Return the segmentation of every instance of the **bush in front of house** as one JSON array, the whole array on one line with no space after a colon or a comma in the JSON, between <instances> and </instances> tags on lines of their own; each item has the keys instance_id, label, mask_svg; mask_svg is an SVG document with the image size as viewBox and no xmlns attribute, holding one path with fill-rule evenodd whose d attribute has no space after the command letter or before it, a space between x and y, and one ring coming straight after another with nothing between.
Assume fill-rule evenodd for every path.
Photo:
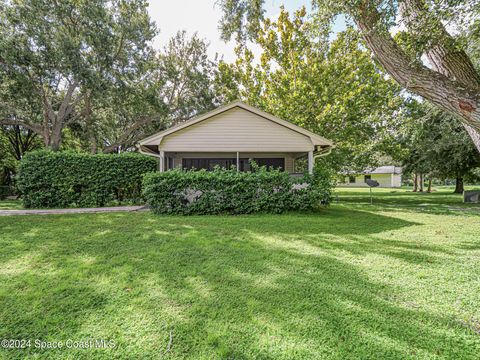
<instances>
[{"instance_id":1,"label":"bush in front of house","mask_svg":"<svg viewBox=\"0 0 480 360\"><path fill-rule=\"evenodd\" d=\"M234 169L228 170L218 168L210 172L204 170L194 171L171 170L163 173L150 173L145 176L143 188L145 198L152 211L158 214L246 214L258 212L273 213L280 213L293 210L311 210L316 208L321 204L327 204L330 200L332 184L328 174L319 171L313 176L306 176L302 178L291 178L288 173L276 170L268 171L264 168L258 168L253 172L239 172Z\"/></svg>"},{"instance_id":2,"label":"bush in front of house","mask_svg":"<svg viewBox=\"0 0 480 360\"><path fill-rule=\"evenodd\" d=\"M10 196L14 194L13 188L11 186L1 185L0 186L0 200L2 200L9 196Z\"/></svg>"},{"instance_id":3,"label":"bush in front of house","mask_svg":"<svg viewBox=\"0 0 480 360\"><path fill-rule=\"evenodd\" d=\"M133 204L142 202L142 180L144 175L149 172L156 171L158 164L154 158L134 153L112 154L90 154L71 152L36 151L36 152L27 153L20 163L17 186L22 195L24 206L28 208L71 207L93 207L126 203Z\"/></svg>"}]
</instances>

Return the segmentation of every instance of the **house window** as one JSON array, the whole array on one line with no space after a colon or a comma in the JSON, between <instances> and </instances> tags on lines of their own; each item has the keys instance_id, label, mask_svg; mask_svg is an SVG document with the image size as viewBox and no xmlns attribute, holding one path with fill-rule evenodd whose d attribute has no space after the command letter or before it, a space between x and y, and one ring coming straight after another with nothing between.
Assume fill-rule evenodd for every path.
<instances>
[{"instance_id":1,"label":"house window","mask_svg":"<svg viewBox=\"0 0 480 360\"><path fill-rule=\"evenodd\" d=\"M371 179L371 175L366 175L365 174L364 179L365 184L366 183L368 179L369 181Z\"/></svg>"},{"instance_id":2,"label":"house window","mask_svg":"<svg viewBox=\"0 0 480 360\"><path fill-rule=\"evenodd\" d=\"M219 166L221 168L229 169L233 166L236 166L236 158L182 158L182 169L194 169L198 170L203 169L210 171L214 170L215 166ZM284 162L284 158L255 158L254 161L260 166L266 166L267 168L271 168L284 170L285 166ZM249 159L245 158L241 158L239 161L239 171L249 171L250 169Z\"/></svg>"},{"instance_id":3,"label":"house window","mask_svg":"<svg viewBox=\"0 0 480 360\"><path fill-rule=\"evenodd\" d=\"M354 176L349 176L349 183L352 184L356 183L356 177Z\"/></svg>"}]
</instances>

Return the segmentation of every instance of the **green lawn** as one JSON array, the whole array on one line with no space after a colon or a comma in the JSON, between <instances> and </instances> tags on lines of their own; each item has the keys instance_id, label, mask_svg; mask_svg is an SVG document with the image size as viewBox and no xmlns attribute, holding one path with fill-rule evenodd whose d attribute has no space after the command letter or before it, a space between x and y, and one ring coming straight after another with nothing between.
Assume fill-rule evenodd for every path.
<instances>
[{"instance_id":1,"label":"green lawn","mask_svg":"<svg viewBox=\"0 0 480 360\"><path fill-rule=\"evenodd\" d=\"M400 191L396 193L375 189L375 206L369 205L366 190L340 189L337 201L327 209L311 214L232 216L161 217L146 213L133 213L0 217L0 339L40 339L46 341L101 339L114 340L115 349L42 349L0 350L0 358L23 358L29 354L42 358L124 358L332 359L425 359L479 359L480 349L480 214L473 206L462 211L461 196L437 193L419 195Z\"/></svg>"},{"instance_id":2,"label":"green lawn","mask_svg":"<svg viewBox=\"0 0 480 360\"><path fill-rule=\"evenodd\" d=\"M21 200L0 200L0 210L16 210L23 209L22 203Z\"/></svg>"},{"instance_id":3,"label":"green lawn","mask_svg":"<svg viewBox=\"0 0 480 360\"><path fill-rule=\"evenodd\" d=\"M473 210L480 209L479 204L464 204L462 201L463 195L453 193L454 187L441 186L443 187L434 187L432 192L414 193L411 188L392 189L388 188L373 188L372 191L373 204L387 207L389 206L407 208L411 208L415 211L422 209L425 211L441 211L456 210L459 208L469 208ZM362 204L370 204L370 196L369 189L361 188L337 188L335 192L335 200L342 202ZM476 189L480 190L480 187L473 187L466 187L467 190Z\"/></svg>"}]
</instances>

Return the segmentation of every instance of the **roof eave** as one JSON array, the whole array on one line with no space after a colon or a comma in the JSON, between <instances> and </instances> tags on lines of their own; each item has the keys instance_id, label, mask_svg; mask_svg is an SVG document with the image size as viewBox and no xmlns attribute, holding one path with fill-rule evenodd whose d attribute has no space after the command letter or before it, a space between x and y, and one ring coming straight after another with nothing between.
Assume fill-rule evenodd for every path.
<instances>
[{"instance_id":1,"label":"roof eave","mask_svg":"<svg viewBox=\"0 0 480 360\"><path fill-rule=\"evenodd\" d=\"M178 126L175 126L152 135L138 142L141 145L158 145L162 141L163 137L186 128L207 119L220 114L233 108L238 107L251 112L266 119L274 122L291 130L299 133L310 138L314 146L334 146L333 140L332 141L287 121L274 116L259 109L253 107L240 101L235 101L231 103L217 108L211 111L192 119L186 121Z\"/></svg>"}]
</instances>

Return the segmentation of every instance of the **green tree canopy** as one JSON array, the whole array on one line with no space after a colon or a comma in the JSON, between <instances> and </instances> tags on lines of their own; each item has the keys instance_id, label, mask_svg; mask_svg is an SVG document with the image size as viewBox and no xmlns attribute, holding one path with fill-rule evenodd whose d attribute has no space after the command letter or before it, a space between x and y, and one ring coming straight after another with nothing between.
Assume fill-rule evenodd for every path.
<instances>
[{"instance_id":1,"label":"green tree canopy","mask_svg":"<svg viewBox=\"0 0 480 360\"><path fill-rule=\"evenodd\" d=\"M125 149L131 147L140 139L176 123L187 119L197 114L211 109L217 104L217 100L213 85L217 64L208 58L207 51L208 44L195 34L189 37L185 31L179 31L162 50L156 52L145 75L132 81L121 88L112 88L102 94L97 100L100 111L93 115L99 117L95 132L104 152L110 152L120 148Z\"/></svg>"},{"instance_id":2,"label":"green tree canopy","mask_svg":"<svg viewBox=\"0 0 480 360\"><path fill-rule=\"evenodd\" d=\"M406 107L405 120L396 135L395 142L401 148L391 153L397 160L403 163L405 173L416 173L425 174L435 178L442 179L452 178L457 179L457 192L463 192L463 179L470 176L475 169L480 166L480 155L471 141L461 122L453 116L426 103L420 103L414 100Z\"/></svg>"},{"instance_id":3,"label":"green tree canopy","mask_svg":"<svg viewBox=\"0 0 480 360\"><path fill-rule=\"evenodd\" d=\"M454 115L462 121L479 151L480 151L480 74L473 64L471 51L479 47L469 46L474 36L478 36L480 25L480 2L472 0L313 0L313 14L316 21L315 29L319 32L329 31L334 20L340 14L344 15L355 24L362 34L366 44L382 67L404 88L428 100L440 108ZM229 39L232 35L237 34L237 40L254 39L258 36L264 12L263 8L264 0L220 0L224 14L220 25L225 38ZM395 31L405 32L410 41L401 43L393 37ZM459 35L453 36L448 32L444 23L457 31ZM410 44L408 48L401 46L406 43ZM423 54L429 65L424 64Z\"/></svg>"},{"instance_id":4,"label":"green tree canopy","mask_svg":"<svg viewBox=\"0 0 480 360\"><path fill-rule=\"evenodd\" d=\"M365 49L357 32L352 27L342 32L331 42L325 34L316 32L313 22L306 19L305 9L298 10L291 19L288 13L283 8L278 19L274 21L267 19L261 24L255 44L261 47L260 61L254 59L253 54L248 48L242 47L237 49L238 59L234 64L220 63L218 91L226 96L228 100L240 98L265 110L335 141L337 146L333 155L328 157L331 164L338 168L360 168L372 164L375 160L373 153L382 139L382 135L387 129L388 119L394 116L403 99L400 95L400 89L393 81L388 79L371 60L370 55Z\"/></svg>"},{"instance_id":5,"label":"green tree canopy","mask_svg":"<svg viewBox=\"0 0 480 360\"><path fill-rule=\"evenodd\" d=\"M132 148L138 139L200 112L211 109L216 103L212 82L217 64L207 57L207 43L196 35L190 37L183 31L178 32L161 51L155 51L150 45L157 32L156 26L149 19L146 0L44 1L29 0L14 2L0 0L0 124L21 126L41 136L45 146L54 150L65 148L88 149L91 153L120 151Z\"/></svg>"},{"instance_id":6,"label":"green tree canopy","mask_svg":"<svg viewBox=\"0 0 480 360\"><path fill-rule=\"evenodd\" d=\"M143 0L47 1L26 0L14 2L3 0L0 3L0 81L2 88L0 94L1 112L0 124L13 125L20 125L41 135L47 148L58 149L62 139L62 129L83 115L83 111L78 109L81 102L92 93L101 92L110 86L120 86L144 71L153 53L149 44L157 30L147 14L147 2ZM22 104L27 98L37 109L36 116L26 116Z\"/></svg>"}]
</instances>

